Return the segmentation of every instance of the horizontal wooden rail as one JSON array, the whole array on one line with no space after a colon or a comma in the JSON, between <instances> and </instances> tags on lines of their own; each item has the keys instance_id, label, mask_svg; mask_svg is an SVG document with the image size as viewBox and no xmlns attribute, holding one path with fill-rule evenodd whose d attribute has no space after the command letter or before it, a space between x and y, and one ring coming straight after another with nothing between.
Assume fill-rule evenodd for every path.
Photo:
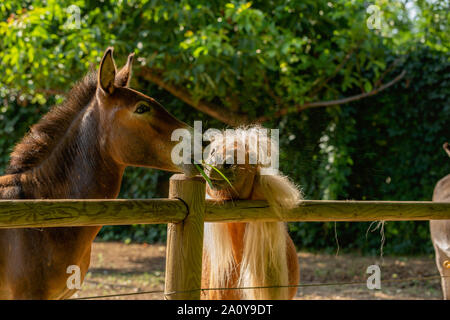
<instances>
[{"instance_id":1,"label":"horizontal wooden rail","mask_svg":"<svg viewBox=\"0 0 450 320\"><path fill-rule=\"evenodd\" d=\"M435 220L450 219L450 202L436 202L426 201L422 202L410 201L350 201L304 200L294 209L285 211L280 219L270 210L268 204L264 201L231 201L220 204L214 201L207 200L206 205L206 210L205 221L212 222L225 222L240 221L244 222L257 221L311 221L373 221L384 220L388 221L429 220Z\"/></svg>"},{"instance_id":2,"label":"horizontal wooden rail","mask_svg":"<svg viewBox=\"0 0 450 320\"><path fill-rule=\"evenodd\" d=\"M161 199L127 200L118 199L116 200L0 200L0 228L49 227L76 226L176 223L182 221L186 218L188 210L184 202L177 199ZM414 220L431 220L450 219L450 203L438 202L363 201L341 201L303 200L297 208L285 212L281 220L286 221L367 221L386 220L391 221ZM270 209L265 201L235 201L221 202L206 200L205 222L258 221L276 221L280 220Z\"/></svg>"},{"instance_id":3,"label":"horizontal wooden rail","mask_svg":"<svg viewBox=\"0 0 450 320\"><path fill-rule=\"evenodd\" d=\"M173 199L152 199L134 200L117 199L113 200L0 200L0 228L41 227L84 226L113 225L150 224L178 222L182 221L186 217L188 210L186 206L181 200Z\"/></svg>"}]
</instances>

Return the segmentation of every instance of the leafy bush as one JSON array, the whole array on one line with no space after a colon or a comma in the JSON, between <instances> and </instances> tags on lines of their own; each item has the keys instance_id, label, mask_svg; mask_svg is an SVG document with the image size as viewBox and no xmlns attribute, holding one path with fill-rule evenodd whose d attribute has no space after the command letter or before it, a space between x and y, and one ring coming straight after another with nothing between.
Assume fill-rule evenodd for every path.
<instances>
[{"instance_id":1,"label":"leafy bush","mask_svg":"<svg viewBox=\"0 0 450 320\"><path fill-rule=\"evenodd\" d=\"M424 47L417 47L398 68L407 70L408 74L407 78L387 91L368 99L328 110L333 118L324 132L326 139L321 138L323 151L326 156L313 174L320 183L316 191L320 190L321 194L306 192L308 198L369 200L430 201L436 182L450 172L450 161L442 149L443 142L449 139L450 107L450 56ZM430 239L428 222L387 222L384 229L386 240L384 250L385 254L408 254L431 253L433 250ZM365 253L379 252L381 236L377 233L370 232L366 241L369 223L342 223L337 223L337 233L341 249L358 249ZM291 233L300 247L320 249L325 248L335 250L334 223L299 223L291 225Z\"/></svg>"},{"instance_id":2,"label":"leafy bush","mask_svg":"<svg viewBox=\"0 0 450 320\"><path fill-rule=\"evenodd\" d=\"M441 146L449 134L448 127L450 111L450 88L449 84L450 64L448 56L425 47L417 47L398 68L407 70L409 77L387 91L368 99L336 108L307 110L297 117L288 117L276 125L281 131L281 169L300 185L307 199L399 200L430 201L435 183L450 172L450 163ZM340 251L358 251L362 254L380 254L381 238L380 230L370 231L375 227L369 223L341 222L333 223L308 223L289 223L290 233L299 249L333 252L337 251L336 235L338 239ZM383 248L384 254L429 254L433 252L427 222L386 222L384 229L385 243ZM160 226L154 228L159 232L157 237L147 225L142 231L134 227L115 227L108 237L105 233L105 240L130 238L136 241L165 241L165 228ZM134 187L135 179L129 180L126 175L121 195L125 197L137 197L141 189ZM155 184L145 184L143 191L155 188ZM170 176L163 174L162 181ZM146 175L138 174L140 180ZM124 190L135 190L129 194Z\"/></svg>"},{"instance_id":3,"label":"leafy bush","mask_svg":"<svg viewBox=\"0 0 450 320\"><path fill-rule=\"evenodd\" d=\"M136 51L137 57L132 87L144 92L157 99L178 118L190 124L201 119L205 127L223 128L237 121L251 121L263 117L267 127L280 129L281 149L280 159L281 169L301 186L307 199L430 200L435 182L449 172L449 161L441 150L442 143L449 138L449 15L445 2L414 1L417 17L412 21L403 1L385 1L378 3L383 13L383 28L377 31L366 28L368 2L363 0L347 1L310 0L300 1L217 1L183 0L174 3L160 0L130 1L73 1L7 0L0 3L0 128L0 174L4 172L12 147L52 104L60 102L65 91L93 65L97 64L104 49L113 44L118 65L122 64L128 52ZM389 254L426 253L431 251L427 222L388 222L385 227L386 244L384 251ZM124 198L166 197L170 174L141 168L127 168L119 197ZM300 249L336 251L335 223L292 223L289 230ZM355 250L371 254L379 252L380 234L367 231L370 223L336 223L336 230L341 250ZM337 99L373 90L385 71L397 62L384 81L406 69L408 75L394 86L372 97L345 105L297 111L298 107L307 102ZM141 226L103 227L99 239L151 242L165 240L165 226ZM74 4L80 9L80 23L76 30L66 27L72 15L67 9ZM155 77L174 93L182 93L192 98L189 106L155 85ZM209 116L211 108L216 110L220 119ZM199 111L199 100L205 107ZM278 111L287 111L280 117Z\"/></svg>"}]
</instances>

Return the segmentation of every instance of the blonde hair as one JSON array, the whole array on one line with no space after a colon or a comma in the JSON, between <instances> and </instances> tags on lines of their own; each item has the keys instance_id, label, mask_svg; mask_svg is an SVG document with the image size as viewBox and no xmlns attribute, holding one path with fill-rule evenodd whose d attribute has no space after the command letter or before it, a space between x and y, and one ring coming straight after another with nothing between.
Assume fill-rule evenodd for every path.
<instances>
[{"instance_id":1,"label":"blonde hair","mask_svg":"<svg viewBox=\"0 0 450 320\"><path fill-rule=\"evenodd\" d=\"M220 288L229 287L233 271L238 271L237 287L253 287L286 286L290 283L288 278L287 243L288 234L285 222L252 222L246 224L242 260L238 267L233 256L233 249L231 236L225 223L205 223L204 249L210 262L209 286L213 288ZM287 177L281 174L267 175L262 175L260 169L264 166L258 163L253 188L260 190L274 212L281 218L283 211L295 207L302 198L301 193L295 184ZM262 289L250 289L240 290L240 296L244 299L288 299L288 288L264 288ZM246 141L239 141L242 143L233 144L233 148L245 146L248 153L255 153L263 151L265 146L272 145L273 141L266 137L270 141L264 141L256 145L250 144ZM234 132L237 139L243 136L242 131L246 128L239 128ZM252 130L259 130L261 127L253 127ZM221 147L216 143L215 147Z\"/></svg>"}]
</instances>

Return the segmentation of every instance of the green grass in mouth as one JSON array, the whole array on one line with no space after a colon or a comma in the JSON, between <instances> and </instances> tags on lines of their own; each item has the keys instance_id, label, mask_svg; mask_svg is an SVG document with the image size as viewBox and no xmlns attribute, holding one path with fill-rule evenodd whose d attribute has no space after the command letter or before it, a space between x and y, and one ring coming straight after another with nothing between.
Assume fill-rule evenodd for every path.
<instances>
[{"instance_id":1,"label":"green grass in mouth","mask_svg":"<svg viewBox=\"0 0 450 320\"><path fill-rule=\"evenodd\" d=\"M207 176L202 167L201 167L197 164L194 163L195 166L199 172L207 182L212 189L213 187L212 182L210 178ZM210 167L217 172L218 172L221 177L229 184L232 189L236 192L236 191L231 183L227 177L218 169L214 166L209 164L203 163L203 164L208 166Z\"/></svg>"}]
</instances>

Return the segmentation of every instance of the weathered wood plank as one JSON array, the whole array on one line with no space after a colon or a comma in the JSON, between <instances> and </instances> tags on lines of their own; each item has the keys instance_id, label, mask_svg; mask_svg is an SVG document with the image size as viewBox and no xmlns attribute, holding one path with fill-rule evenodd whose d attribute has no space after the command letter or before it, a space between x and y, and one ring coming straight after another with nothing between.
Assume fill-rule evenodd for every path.
<instances>
[{"instance_id":1,"label":"weathered wood plank","mask_svg":"<svg viewBox=\"0 0 450 320\"><path fill-rule=\"evenodd\" d=\"M187 216L187 209L180 199L159 199L129 200L121 199L119 200L0 200L0 228L47 227L78 226L174 223L180 222ZM297 208L284 213L283 221L370 221L381 220L394 221L417 220L433 220L450 219L450 202L413 202L379 201L339 201L303 200ZM211 200L206 201L205 222L256 221L276 221L275 215L271 211L265 201L236 201L218 202Z\"/></svg>"},{"instance_id":2,"label":"weathered wood plank","mask_svg":"<svg viewBox=\"0 0 450 320\"><path fill-rule=\"evenodd\" d=\"M283 215L283 221L369 221L384 220L388 221L425 220L431 220L450 219L450 203L446 202L435 202L427 201L423 202L403 201L337 201L315 200L303 200L297 208L287 211ZM219 203L212 200L207 200L206 209L205 221L211 222L252 221L277 221L276 217L270 210L265 201L228 201L223 203Z\"/></svg>"},{"instance_id":3,"label":"weathered wood plank","mask_svg":"<svg viewBox=\"0 0 450 320\"><path fill-rule=\"evenodd\" d=\"M0 200L0 228L47 227L78 226L111 225L165 223L182 221L187 214L187 209L181 200L173 199L147 199L143 200Z\"/></svg>"}]
</instances>

